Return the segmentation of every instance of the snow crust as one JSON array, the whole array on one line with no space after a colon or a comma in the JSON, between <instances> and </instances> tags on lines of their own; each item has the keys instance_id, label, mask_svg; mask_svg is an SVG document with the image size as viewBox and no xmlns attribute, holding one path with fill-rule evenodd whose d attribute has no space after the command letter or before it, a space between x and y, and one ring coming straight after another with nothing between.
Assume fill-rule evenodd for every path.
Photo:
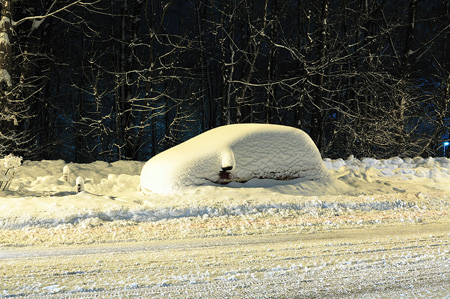
<instances>
[{"instance_id":1,"label":"snow crust","mask_svg":"<svg viewBox=\"0 0 450 299\"><path fill-rule=\"evenodd\" d=\"M155 156L145 164L141 174L141 188L145 193L154 192L162 194L168 194L176 192L185 187L220 181L219 173L223 169L230 169L229 176L231 180L238 180L247 181L253 178L287 179L302 178L310 180L320 179L326 176L326 170L323 164L319 151L309 136L304 132L298 129L286 126L265 124L237 124L215 128Z\"/></svg>"}]
</instances>

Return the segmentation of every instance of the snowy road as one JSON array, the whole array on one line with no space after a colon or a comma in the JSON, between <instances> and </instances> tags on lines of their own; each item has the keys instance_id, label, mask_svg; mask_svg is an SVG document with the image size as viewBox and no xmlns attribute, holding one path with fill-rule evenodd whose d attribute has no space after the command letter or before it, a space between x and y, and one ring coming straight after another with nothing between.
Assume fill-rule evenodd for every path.
<instances>
[{"instance_id":1,"label":"snowy road","mask_svg":"<svg viewBox=\"0 0 450 299\"><path fill-rule=\"evenodd\" d=\"M356 228L278 233L271 233L212 237L177 237L171 240L141 240L113 243L44 247L2 248L0 255L0 298L21 297L108 298L112 297L191 298L284 298L363 297L378 298L395 297L450 298L450 222L440 218L439 222L427 223L393 224ZM131 226L137 235L141 225Z\"/></svg>"}]
</instances>

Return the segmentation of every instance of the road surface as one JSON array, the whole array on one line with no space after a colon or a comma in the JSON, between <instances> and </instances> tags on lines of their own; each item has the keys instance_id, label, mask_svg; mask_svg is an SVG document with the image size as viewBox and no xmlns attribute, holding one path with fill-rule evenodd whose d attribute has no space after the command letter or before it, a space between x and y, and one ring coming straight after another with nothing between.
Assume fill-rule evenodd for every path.
<instances>
[{"instance_id":1,"label":"road surface","mask_svg":"<svg viewBox=\"0 0 450 299\"><path fill-rule=\"evenodd\" d=\"M342 228L305 230L301 227L278 230L271 226L262 233L254 231L238 234L219 233L202 236L198 233L192 234L173 233L172 238L148 239L141 232L148 228L145 223L127 227L128 240L111 238L81 245L44 242L40 245L0 246L0 298L231 298L431 298L450 298L450 223L446 216L429 221L409 223L397 222L366 226L351 226ZM111 228L104 225L97 227L88 227L76 233L96 236L102 234L102 230L110 232ZM55 231L42 228L27 233L32 235L55 234L51 239L62 238Z\"/></svg>"}]
</instances>

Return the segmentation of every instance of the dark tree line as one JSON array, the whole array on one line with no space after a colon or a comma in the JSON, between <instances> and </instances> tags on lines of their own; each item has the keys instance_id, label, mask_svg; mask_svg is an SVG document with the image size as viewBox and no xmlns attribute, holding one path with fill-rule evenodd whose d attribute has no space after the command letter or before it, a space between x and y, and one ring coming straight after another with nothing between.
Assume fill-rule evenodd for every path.
<instances>
[{"instance_id":1,"label":"dark tree line","mask_svg":"<svg viewBox=\"0 0 450 299\"><path fill-rule=\"evenodd\" d=\"M14 153L30 159L63 159L67 161L86 162L97 160L146 159L199 133L221 125L245 122L277 123L301 128L310 134L325 157L345 157L351 154L376 157L441 155L440 142L449 137L450 67L450 3L446 0L233 0L228 1L206 0L121 0L1 0L0 47L0 155Z\"/></svg>"}]
</instances>

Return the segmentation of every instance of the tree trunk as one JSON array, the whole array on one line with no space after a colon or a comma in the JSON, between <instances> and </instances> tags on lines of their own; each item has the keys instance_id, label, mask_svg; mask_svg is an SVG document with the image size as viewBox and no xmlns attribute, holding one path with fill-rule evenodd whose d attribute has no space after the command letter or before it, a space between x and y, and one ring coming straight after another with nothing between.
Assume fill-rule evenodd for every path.
<instances>
[{"instance_id":1,"label":"tree trunk","mask_svg":"<svg viewBox=\"0 0 450 299\"><path fill-rule=\"evenodd\" d=\"M12 77L11 79L12 71L12 53L11 46L12 32L11 28L12 10L12 2L7 0L8 1L3 1L0 13L0 125L1 133L4 133L13 128L14 122L11 116L11 110L12 108L10 103L11 97L11 91L13 87Z\"/></svg>"},{"instance_id":2,"label":"tree trunk","mask_svg":"<svg viewBox=\"0 0 450 299\"><path fill-rule=\"evenodd\" d=\"M415 29L417 8L418 0L410 0L408 8L408 24L407 28L406 35L405 45L402 58L401 71L401 80L405 81L409 79L411 72L413 61L413 44L415 37ZM405 149L405 144L406 142L405 137L406 107L408 100L405 95L400 95L397 101L397 116L396 139L396 154L402 154Z\"/></svg>"},{"instance_id":3,"label":"tree trunk","mask_svg":"<svg viewBox=\"0 0 450 299\"><path fill-rule=\"evenodd\" d=\"M273 107L276 107L276 86L278 85L272 83L276 80L276 68L278 51L274 43L277 43L278 23L276 19L278 15L278 4L277 0L272 1L271 15L270 32L271 43L269 47L268 54L268 64L267 68L268 78L267 96L266 109L266 123L274 123L274 111Z\"/></svg>"},{"instance_id":4,"label":"tree trunk","mask_svg":"<svg viewBox=\"0 0 450 299\"><path fill-rule=\"evenodd\" d=\"M325 69L326 57L327 28L328 8L328 0L323 0L322 4L321 19L320 39L319 43L318 52L318 65L316 79L316 89L314 107L314 111L312 116L311 131L311 137L316 144L319 150L322 151L324 146L323 133L324 129L323 116L323 96L324 98L323 90Z\"/></svg>"}]
</instances>

